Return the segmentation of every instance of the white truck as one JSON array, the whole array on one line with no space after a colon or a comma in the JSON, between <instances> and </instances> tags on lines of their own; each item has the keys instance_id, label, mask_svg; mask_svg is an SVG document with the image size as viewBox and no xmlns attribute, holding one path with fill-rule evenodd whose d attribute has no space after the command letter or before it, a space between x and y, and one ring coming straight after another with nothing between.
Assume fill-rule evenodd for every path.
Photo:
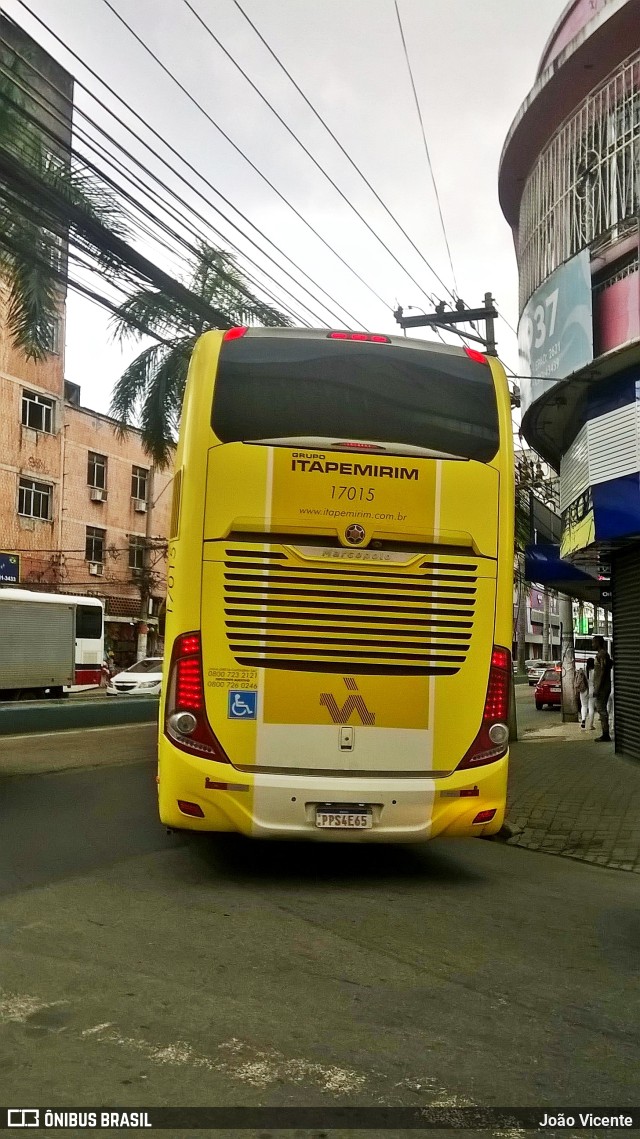
<instances>
[{"instance_id":1,"label":"white truck","mask_svg":"<svg viewBox=\"0 0 640 1139\"><path fill-rule=\"evenodd\" d=\"M74 683L75 654L75 608L74 604L56 603L40 597L34 591L33 598L16 600L9 595L10 591L0 590L0 702L24 698L63 697L66 689Z\"/></svg>"}]
</instances>

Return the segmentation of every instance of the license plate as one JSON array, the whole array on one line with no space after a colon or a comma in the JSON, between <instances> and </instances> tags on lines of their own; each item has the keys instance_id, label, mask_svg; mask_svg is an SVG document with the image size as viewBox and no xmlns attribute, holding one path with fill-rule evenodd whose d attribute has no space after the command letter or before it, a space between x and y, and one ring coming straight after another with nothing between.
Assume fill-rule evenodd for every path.
<instances>
[{"instance_id":1,"label":"license plate","mask_svg":"<svg viewBox=\"0 0 640 1139\"><path fill-rule=\"evenodd\" d=\"M322 828L345 829L354 830L371 829L373 824L371 810L357 805L343 807L331 804L316 808L316 828Z\"/></svg>"},{"instance_id":2,"label":"license plate","mask_svg":"<svg viewBox=\"0 0 640 1139\"><path fill-rule=\"evenodd\" d=\"M561 691L561 687L559 686L551 686L549 691L557 693Z\"/></svg>"}]
</instances>

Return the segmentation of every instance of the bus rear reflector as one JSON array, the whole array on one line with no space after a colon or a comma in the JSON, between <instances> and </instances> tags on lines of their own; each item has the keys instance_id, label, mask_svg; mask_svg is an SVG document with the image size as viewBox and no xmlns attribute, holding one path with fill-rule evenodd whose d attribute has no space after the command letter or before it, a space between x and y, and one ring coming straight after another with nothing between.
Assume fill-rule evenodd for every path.
<instances>
[{"instance_id":1,"label":"bus rear reflector","mask_svg":"<svg viewBox=\"0 0 640 1139\"><path fill-rule=\"evenodd\" d=\"M492 653L489 677L481 727L473 743L457 768L463 769L492 762L505 755L508 747L509 737L508 721L511 684L511 653L505 648L494 646Z\"/></svg>"},{"instance_id":2,"label":"bus rear reflector","mask_svg":"<svg viewBox=\"0 0 640 1139\"><path fill-rule=\"evenodd\" d=\"M378 334L374 334L343 331L333 331L328 333L327 338L343 340L360 341L379 343L391 343L390 337Z\"/></svg>"},{"instance_id":3,"label":"bus rear reflector","mask_svg":"<svg viewBox=\"0 0 640 1139\"><path fill-rule=\"evenodd\" d=\"M205 818L202 808L198 805L189 801L177 800L177 804L181 812L187 815L194 817Z\"/></svg>"},{"instance_id":4,"label":"bus rear reflector","mask_svg":"<svg viewBox=\"0 0 640 1139\"><path fill-rule=\"evenodd\" d=\"M223 340L225 341L239 338L245 335L248 330L248 327L234 327L225 331L223 335Z\"/></svg>"},{"instance_id":5,"label":"bus rear reflector","mask_svg":"<svg viewBox=\"0 0 640 1139\"><path fill-rule=\"evenodd\" d=\"M485 823L491 821L494 817L496 813L496 809L489 809L481 811L477 814L473 820L473 824L478 824Z\"/></svg>"},{"instance_id":6,"label":"bus rear reflector","mask_svg":"<svg viewBox=\"0 0 640 1139\"><path fill-rule=\"evenodd\" d=\"M209 725L206 712L200 633L197 631L179 635L174 642L168 680L168 692L165 710L164 732L174 745L185 752L204 758L228 763L229 760ZM181 723L189 730L180 731Z\"/></svg>"}]
</instances>

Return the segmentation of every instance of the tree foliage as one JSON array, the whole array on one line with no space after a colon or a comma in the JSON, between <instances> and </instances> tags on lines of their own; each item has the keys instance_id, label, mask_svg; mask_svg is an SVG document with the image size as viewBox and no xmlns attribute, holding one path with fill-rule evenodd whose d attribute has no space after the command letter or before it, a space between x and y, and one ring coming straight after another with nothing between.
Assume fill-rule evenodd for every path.
<instances>
[{"instance_id":1,"label":"tree foliage","mask_svg":"<svg viewBox=\"0 0 640 1139\"><path fill-rule=\"evenodd\" d=\"M63 136L56 137L59 131L45 126L40 105L31 89L28 66L6 45L2 45L0 79L0 273L4 285L5 324L12 343L30 359L43 360L51 349L53 326L59 316L66 289L69 240L73 237L73 223L66 224L59 211L51 209L51 195L63 206L80 207L86 217L107 226L115 233L124 234L124 228L117 203L108 189L88 171L75 162ZM111 275L116 271L113 259L97 247L87 249L102 272ZM83 235L82 242L86 249L89 244Z\"/></svg>"},{"instance_id":2,"label":"tree foliage","mask_svg":"<svg viewBox=\"0 0 640 1139\"><path fill-rule=\"evenodd\" d=\"M145 288L136 292L121 305L112 321L115 336L121 341L131 338L140 339L139 325L145 327L159 338L159 342L144 349L130 364L116 383L110 411L123 427L134 425L140 427L144 447L158 467L164 467L171 461L180 415L190 357L197 338L209 329L241 325L286 326L292 322L275 308L264 303L249 290L231 255L202 241L191 264L187 287L192 293L225 317L224 323L216 320L214 311L210 320L190 308L186 301L176 300L153 288Z\"/></svg>"}]
</instances>

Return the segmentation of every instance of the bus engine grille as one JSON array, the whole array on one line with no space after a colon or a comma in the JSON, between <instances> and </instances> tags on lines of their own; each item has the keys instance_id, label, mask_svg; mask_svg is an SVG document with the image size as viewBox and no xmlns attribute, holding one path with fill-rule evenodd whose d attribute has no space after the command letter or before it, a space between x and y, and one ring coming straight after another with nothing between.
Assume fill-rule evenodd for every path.
<instances>
[{"instance_id":1,"label":"bus engine grille","mask_svg":"<svg viewBox=\"0 0 640 1139\"><path fill-rule=\"evenodd\" d=\"M373 567L362 564L347 571L341 566L296 562L285 553L228 549L224 569L225 626L228 645L237 663L247 667L287 668L292 670L365 673L456 675L466 659L473 629L477 584L475 562L452 563L425 558L405 572L386 563Z\"/></svg>"}]
</instances>

